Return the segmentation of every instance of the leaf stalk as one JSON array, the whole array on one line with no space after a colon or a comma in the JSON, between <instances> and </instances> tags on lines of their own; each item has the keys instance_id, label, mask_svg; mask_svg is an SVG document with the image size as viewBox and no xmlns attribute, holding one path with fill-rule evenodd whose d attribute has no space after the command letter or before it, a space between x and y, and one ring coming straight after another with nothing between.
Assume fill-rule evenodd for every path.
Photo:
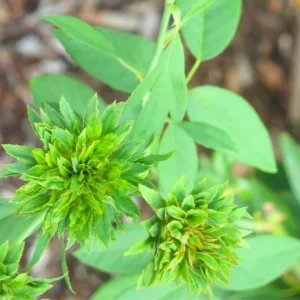
<instances>
[{"instance_id":1,"label":"leaf stalk","mask_svg":"<svg viewBox=\"0 0 300 300\"><path fill-rule=\"evenodd\" d=\"M170 19L171 15L171 5L173 5L174 0L166 0L163 14L158 35L156 46L153 58L150 65L148 70L148 74L149 74L154 70L157 65L165 46L164 43L166 36Z\"/></svg>"},{"instance_id":2,"label":"leaf stalk","mask_svg":"<svg viewBox=\"0 0 300 300\"><path fill-rule=\"evenodd\" d=\"M200 65L201 64L201 60L197 59L189 73L186 80L186 83L189 84L189 83L194 76Z\"/></svg>"}]
</instances>

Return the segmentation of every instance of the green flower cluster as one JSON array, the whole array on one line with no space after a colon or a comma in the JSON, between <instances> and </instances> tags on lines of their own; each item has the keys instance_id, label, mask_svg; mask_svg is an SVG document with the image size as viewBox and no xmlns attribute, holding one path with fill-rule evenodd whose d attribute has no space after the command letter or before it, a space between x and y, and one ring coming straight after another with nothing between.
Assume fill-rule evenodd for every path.
<instances>
[{"instance_id":1,"label":"green flower cluster","mask_svg":"<svg viewBox=\"0 0 300 300\"><path fill-rule=\"evenodd\" d=\"M227 284L231 268L239 263L239 259L234 252L234 248L244 247L248 244L241 238L250 232L238 229L234 223L242 217L251 217L246 211L246 207L240 208L233 204L234 196L226 194L227 182L205 190L206 181L202 179L188 195L186 192L184 178L178 181L173 192L168 195L167 199L163 199L157 192L144 186L140 187L141 193L150 206L155 210L156 215L142 223L149 234L148 238L133 245L124 255L130 255L142 252L150 247L154 255L153 259L144 270L138 284L140 288L151 286L157 284L164 284L174 281L179 284L182 278L187 284L191 292L195 291L199 292L206 291L208 284L214 283L217 279Z\"/></svg>"},{"instance_id":2,"label":"green flower cluster","mask_svg":"<svg viewBox=\"0 0 300 300\"><path fill-rule=\"evenodd\" d=\"M31 277L26 273L18 272L19 262L21 258L24 246L24 243L17 244L11 247L10 248L8 242L0 245L0 298L3 300L25 300L36 299L36 297L41 295L52 287L49 283L51 281L44 279L35 279Z\"/></svg>"},{"instance_id":3,"label":"green flower cluster","mask_svg":"<svg viewBox=\"0 0 300 300\"><path fill-rule=\"evenodd\" d=\"M96 95L89 103L82 119L76 115L63 97L59 104L59 112L49 105L45 104L39 115L29 107L28 114L33 129L43 145L43 149L33 149L29 147L14 145L3 145L6 152L13 157L17 158L19 162L5 165L5 171L0 173L0 177L4 177L21 175L21 179L28 182L16 191L16 197L11 200L18 205L18 213L24 215L44 213L43 226L43 232L51 237L57 233L60 237L68 230L68 247L77 242L86 246L88 241L100 240L107 245L114 236L114 228L111 222L115 222L121 226L120 215L122 213L135 219L140 214L138 206L131 200L130 196L138 193L138 184L148 184L145 178L150 167L161 160L167 159L171 154L161 155L150 155L148 150L140 150L144 141L136 140L123 141L132 129L133 122L119 124L123 103L109 105L99 117L98 101Z\"/></svg>"}]
</instances>

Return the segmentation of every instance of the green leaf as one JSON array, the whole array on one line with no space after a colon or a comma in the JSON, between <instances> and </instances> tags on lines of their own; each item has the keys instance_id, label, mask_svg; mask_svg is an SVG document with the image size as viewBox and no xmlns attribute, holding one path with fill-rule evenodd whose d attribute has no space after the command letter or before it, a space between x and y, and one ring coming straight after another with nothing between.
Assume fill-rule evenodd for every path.
<instances>
[{"instance_id":1,"label":"green leaf","mask_svg":"<svg viewBox=\"0 0 300 300\"><path fill-rule=\"evenodd\" d=\"M39 261L44 252L47 248L49 244L51 237L48 235L41 232L40 233L37 239L36 240L36 244L31 258L25 270L27 272Z\"/></svg>"},{"instance_id":2,"label":"green leaf","mask_svg":"<svg viewBox=\"0 0 300 300\"><path fill-rule=\"evenodd\" d=\"M121 118L121 122L132 120L136 120L138 117L142 109L144 99L153 87L157 81L163 69L164 63L168 52L166 52L161 58L157 67L148 75L146 77L137 87L132 93L125 103ZM139 130L141 131L144 129L142 128Z\"/></svg>"},{"instance_id":3,"label":"green leaf","mask_svg":"<svg viewBox=\"0 0 300 300\"><path fill-rule=\"evenodd\" d=\"M67 149L72 150L73 148L74 138L72 134L67 130L66 130L59 128L54 128L53 130L52 128L52 133L55 138Z\"/></svg>"},{"instance_id":4,"label":"green leaf","mask_svg":"<svg viewBox=\"0 0 300 300\"><path fill-rule=\"evenodd\" d=\"M41 185L49 189L59 190L63 190L65 185L64 181L61 177L57 176L54 176L44 181L39 183Z\"/></svg>"},{"instance_id":5,"label":"green leaf","mask_svg":"<svg viewBox=\"0 0 300 300\"><path fill-rule=\"evenodd\" d=\"M116 197L115 203L117 208L128 216L135 218L140 215L140 211L139 208L136 203L127 196L125 195L121 196Z\"/></svg>"},{"instance_id":6,"label":"green leaf","mask_svg":"<svg viewBox=\"0 0 300 300\"><path fill-rule=\"evenodd\" d=\"M117 104L115 101L114 103L107 107L103 113L101 117L103 125L103 132L102 134L104 135L113 131L117 125L121 114L123 110L124 104L123 102Z\"/></svg>"},{"instance_id":7,"label":"green leaf","mask_svg":"<svg viewBox=\"0 0 300 300\"><path fill-rule=\"evenodd\" d=\"M195 208L195 201L193 195L189 194L191 195L186 196L182 201L181 206L185 211ZM172 195L171 193L170 195Z\"/></svg>"},{"instance_id":8,"label":"green leaf","mask_svg":"<svg viewBox=\"0 0 300 300\"><path fill-rule=\"evenodd\" d=\"M143 240L138 241L131 246L124 254L124 256L136 255L137 254L142 253L149 247L150 243L148 240L143 239Z\"/></svg>"},{"instance_id":9,"label":"green leaf","mask_svg":"<svg viewBox=\"0 0 300 300\"><path fill-rule=\"evenodd\" d=\"M122 144L122 146L112 153L111 156L113 158L126 159L126 160L131 158L134 154L140 147L144 142L140 140L134 139L133 140L129 140L128 142Z\"/></svg>"},{"instance_id":10,"label":"green leaf","mask_svg":"<svg viewBox=\"0 0 300 300\"><path fill-rule=\"evenodd\" d=\"M32 154L32 148L24 146L7 144L5 144L1 146L5 149L6 153L15 158L16 158L21 161L26 162L35 162L34 158Z\"/></svg>"},{"instance_id":11,"label":"green leaf","mask_svg":"<svg viewBox=\"0 0 300 300\"><path fill-rule=\"evenodd\" d=\"M44 165L42 165L36 164L36 165L29 169L21 178L24 179L24 176L27 181L28 177L32 177L37 180L45 180L45 173L48 169L48 167ZM35 149L37 150L41 150L41 152L44 152L40 149ZM39 179L36 177L40 177ZM37 156L36 154L35 156Z\"/></svg>"},{"instance_id":12,"label":"green leaf","mask_svg":"<svg viewBox=\"0 0 300 300\"><path fill-rule=\"evenodd\" d=\"M182 176L187 176L188 180L188 188L191 188L194 184L196 177L198 166L198 156L196 146L192 139L186 134L184 130L175 124L170 123L160 143L159 153L164 153L173 149L177 146L178 147L175 153L166 161L160 163L157 168L158 172L159 180L159 185L162 192L166 193L170 192L173 188L178 179Z\"/></svg>"},{"instance_id":13,"label":"green leaf","mask_svg":"<svg viewBox=\"0 0 300 300\"><path fill-rule=\"evenodd\" d=\"M179 35L169 46L160 60L157 68L155 68L135 90L128 99L125 105L123 115L123 119L128 120L135 119L136 115L132 115L132 111L141 111L136 122L133 133L134 137L143 137L148 136L154 133L160 133L167 117L169 111L172 117L177 121L182 121L186 110L187 94L184 72L184 54L182 45ZM147 101L143 108L140 104Z\"/></svg>"},{"instance_id":14,"label":"green leaf","mask_svg":"<svg viewBox=\"0 0 300 300\"><path fill-rule=\"evenodd\" d=\"M170 224L169 222L167 226L168 230L172 233L176 233L183 228L183 225L178 221L173 220L172 222L171 220Z\"/></svg>"},{"instance_id":15,"label":"green leaf","mask_svg":"<svg viewBox=\"0 0 300 300\"><path fill-rule=\"evenodd\" d=\"M244 262L233 269L230 277L228 289L232 290L244 290L257 288L265 285L271 282L283 274L287 270L294 265L300 256L300 243L297 239L286 236L281 236L262 235L246 239L250 246L250 249L240 249L236 250L237 254Z\"/></svg>"},{"instance_id":16,"label":"green leaf","mask_svg":"<svg viewBox=\"0 0 300 300\"><path fill-rule=\"evenodd\" d=\"M30 82L30 89L33 96L33 100L34 104L38 107L42 107L43 103L58 104L60 100L62 95L67 99L69 103L72 108L77 114L82 116L88 105L89 100L94 96L95 92L89 87L83 83L76 79L70 76L59 74L53 75L44 75L32 78ZM104 101L98 96L100 108L103 111L105 107ZM36 124L41 121L35 120Z\"/></svg>"},{"instance_id":17,"label":"green leaf","mask_svg":"<svg viewBox=\"0 0 300 300\"><path fill-rule=\"evenodd\" d=\"M72 287L69 275L69 273L66 258L66 251L64 241L65 240L61 239L61 259L63 274L66 274L65 277L64 277L69 290L73 293L75 294L75 293Z\"/></svg>"},{"instance_id":18,"label":"green leaf","mask_svg":"<svg viewBox=\"0 0 300 300\"><path fill-rule=\"evenodd\" d=\"M146 156L139 159L136 162L146 165L154 165L162 161L168 160L173 154L177 149L177 147L174 148L174 149L169 152L162 154L155 154Z\"/></svg>"},{"instance_id":19,"label":"green leaf","mask_svg":"<svg viewBox=\"0 0 300 300\"><path fill-rule=\"evenodd\" d=\"M238 207L234 209L233 209L229 215L229 221L233 223L242 218L243 217L245 217L249 219L252 219L252 216L247 213L247 207Z\"/></svg>"},{"instance_id":20,"label":"green leaf","mask_svg":"<svg viewBox=\"0 0 300 300\"><path fill-rule=\"evenodd\" d=\"M299 182L300 176L300 149L298 145L289 134L282 134L280 137L280 144L282 153L282 157L285 170L288 177L288 180L294 194L299 203L300 203L300 186Z\"/></svg>"},{"instance_id":21,"label":"green leaf","mask_svg":"<svg viewBox=\"0 0 300 300\"><path fill-rule=\"evenodd\" d=\"M10 202L6 199L4 199L0 198L0 220L3 219L8 216L14 213L17 207L16 205Z\"/></svg>"},{"instance_id":22,"label":"green leaf","mask_svg":"<svg viewBox=\"0 0 300 300\"><path fill-rule=\"evenodd\" d=\"M128 93L132 92L143 78L147 71L153 55L155 46L154 43L142 37L131 34L103 28L91 28L85 35L93 35L94 41L86 41L86 36L82 37L78 35L78 31L81 30L82 22L72 19L66 21L74 22L75 25L71 32L66 30L64 25L56 23L60 29L53 30L53 33L77 64L88 73L99 80L107 84L114 89L120 90ZM96 41L99 39L103 40L100 44ZM56 20L61 17L57 16Z\"/></svg>"},{"instance_id":23,"label":"green leaf","mask_svg":"<svg viewBox=\"0 0 300 300\"><path fill-rule=\"evenodd\" d=\"M34 109L33 109L29 106L27 106L27 108L28 118L34 131L36 131L35 126L32 126L36 123L41 123L42 121L40 117Z\"/></svg>"},{"instance_id":24,"label":"green leaf","mask_svg":"<svg viewBox=\"0 0 300 300\"><path fill-rule=\"evenodd\" d=\"M86 123L86 122L90 116L96 112L98 116L100 114L99 107L99 103L97 94L95 94L89 101L86 109L84 113L84 123Z\"/></svg>"},{"instance_id":25,"label":"green leaf","mask_svg":"<svg viewBox=\"0 0 300 300\"><path fill-rule=\"evenodd\" d=\"M53 108L47 103L44 103L44 108L45 112L50 120L51 120L51 123L59 127L64 127L64 123L62 117L58 111L57 111Z\"/></svg>"},{"instance_id":26,"label":"green leaf","mask_svg":"<svg viewBox=\"0 0 300 300\"><path fill-rule=\"evenodd\" d=\"M285 291L284 289L281 289L277 287L273 287L267 286L268 287L263 287L259 289L252 290L235 293L230 294L230 300L251 300L255 299L272 300L281 300L286 298Z\"/></svg>"},{"instance_id":27,"label":"green leaf","mask_svg":"<svg viewBox=\"0 0 300 300\"><path fill-rule=\"evenodd\" d=\"M188 115L191 121L200 122L219 128L227 133L235 143L238 151L237 159L242 162L260 169L266 172L274 173L277 169L270 138L266 129L259 117L252 107L241 97L231 92L221 88L210 86L204 86L193 89L190 94L188 109Z\"/></svg>"},{"instance_id":28,"label":"green leaf","mask_svg":"<svg viewBox=\"0 0 300 300\"><path fill-rule=\"evenodd\" d=\"M42 149L38 148L34 149L32 149L32 154L36 162L41 165L46 165L45 154L45 153Z\"/></svg>"},{"instance_id":29,"label":"green leaf","mask_svg":"<svg viewBox=\"0 0 300 300\"><path fill-rule=\"evenodd\" d=\"M43 295L45 292L51 288L53 286L45 282L45 279L38 279L40 280L36 280L38 285L39 286L35 286L35 288L29 292L28 296L35 297ZM61 279L58 276L57 280Z\"/></svg>"},{"instance_id":30,"label":"green leaf","mask_svg":"<svg viewBox=\"0 0 300 300\"><path fill-rule=\"evenodd\" d=\"M154 190L142 185L139 185L139 189L143 197L146 201L152 208L156 210L165 206L165 204L162 198L157 191Z\"/></svg>"},{"instance_id":31,"label":"green leaf","mask_svg":"<svg viewBox=\"0 0 300 300\"><path fill-rule=\"evenodd\" d=\"M63 176L69 176L70 174L69 170L64 166L60 157L58 157L57 160L57 165L60 172Z\"/></svg>"},{"instance_id":32,"label":"green leaf","mask_svg":"<svg viewBox=\"0 0 300 300\"><path fill-rule=\"evenodd\" d=\"M188 47L196 58L202 61L208 60L220 54L229 44L236 32L241 15L242 5L242 0L219 0L215 1L207 0L177 0L179 7L190 5L190 9L187 11L182 20L182 30L185 41ZM202 9L206 4L206 9Z\"/></svg>"},{"instance_id":33,"label":"green leaf","mask_svg":"<svg viewBox=\"0 0 300 300\"><path fill-rule=\"evenodd\" d=\"M172 119L178 122L182 120L184 116L186 111L187 101L187 90L185 74L185 58L183 45L179 35L172 41L170 47L172 52L171 52L167 68L167 71L169 83L168 83L170 90L169 94L170 108L170 112ZM165 99L161 101L167 101Z\"/></svg>"},{"instance_id":34,"label":"green leaf","mask_svg":"<svg viewBox=\"0 0 300 300\"><path fill-rule=\"evenodd\" d=\"M106 272L119 273L127 273L140 272L148 263L151 260L152 256L150 252L147 252L133 256L124 257L125 251L135 242L146 238L147 234L145 230L141 225L131 224L126 224L125 229L127 235L120 231L116 231L116 241L112 241L109 248L105 248L104 246L100 245L96 245L89 254L83 248L78 250L74 253L75 257L79 259L82 262L90 266L101 270Z\"/></svg>"},{"instance_id":35,"label":"green leaf","mask_svg":"<svg viewBox=\"0 0 300 300\"><path fill-rule=\"evenodd\" d=\"M207 148L213 149L219 151L229 151L230 153L234 152L234 153L238 154L237 150L238 151L234 141L231 138L225 131L217 127L210 125L206 123L196 122L183 122L176 124L184 129L187 134L192 137L195 142Z\"/></svg>"},{"instance_id":36,"label":"green leaf","mask_svg":"<svg viewBox=\"0 0 300 300\"><path fill-rule=\"evenodd\" d=\"M19 174L23 174L27 172L32 166L32 164L28 163L18 162L20 163L13 163L5 165L4 166L5 169L11 172Z\"/></svg>"},{"instance_id":37,"label":"green leaf","mask_svg":"<svg viewBox=\"0 0 300 300\"><path fill-rule=\"evenodd\" d=\"M185 285L177 285L173 283L165 286L157 286L140 290L137 290L136 287L139 274L133 274L129 275L125 275L118 277L114 278L107 282L102 286L96 292L92 297L92 300L138 300L176 300L207 300L207 296L191 295L189 294Z\"/></svg>"},{"instance_id":38,"label":"green leaf","mask_svg":"<svg viewBox=\"0 0 300 300\"><path fill-rule=\"evenodd\" d=\"M156 237L160 235L162 226L160 223L161 222L158 222L156 223L150 227L148 231L152 237Z\"/></svg>"},{"instance_id":39,"label":"green leaf","mask_svg":"<svg viewBox=\"0 0 300 300\"><path fill-rule=\"evenodd\" d=\"M202 223L208 219L208 215L206 211L198 209L196 209L188 212L188 219L191 224L197 225Z\"/></svg>"},{"instance_id":40,"label":"green leaf","mask_svg":"<svg viewBox=\"0 0 300 300\"><path fill-rule=\"evenodd\" d=\"M4 263L3 262L7 254L9 248L9 244L7 240L6 242L1 244L0 247L0 263Z\"/></svg>"},{"instance_id":41,"label":"green leaf","mask_svg":"<svg viewBox=\"0 0 300 300\"><path fill-rule=\"evenodd\" d=\"M106 209L103 214L103 215L100 216L99 228L99 232L98 232L100 240L102 241L104 245L108 246L109 243L111 239L111 226L112 228Z\"/></svg>"},{"instance_id":42,"label":"green leaf","mask_svg":"<svg viewBox=\"0 0 300 300\"><path fill-rule=\"evenodd\" d=\"M182 23L181 25L185 23L191 18L196 15L201 13L215 2L217 0L176 0L176 4L180 7L181 13Z\"/></svg>"},{"instance_id":43,"label":"green leaf","mask_svg":"<svg viewBox=\"0 0 300 300\"><path fill-rule=\"evenodd\" d=\"M12 215L0 220L0 244L8 240L9 240L10 244L18 243L23 241L35 231L40 225L44 215L38 214L31 217L24 217ZM6 229L9 228L9 230Z\"/></svg>"},{"instance_id":44,"label":"green leaf","mask_svg":"<svg viewBox=\"0 0 300 300\"><path fill-rule=\"evenodd\" d=\"M116 300L120 298L125 291L136 286L137 281L140 275L141 274L132 274L128 275L125 275L116 277L104 283L96 292L92 297L91 299L94 300L104 300L102 299L111 300Z\"/></svg>"},{"instance_id":45,"label":"green leaf","mask_svg":"<svg viewBox=\"0 0 300 300\"><path fill-rule=\"evenodd\" d=\"M70 16L62 15L54 15L50 16L45 16L41 19L48 21L57 27L62 29L67 35L76 40L77 40L86 45L103 51L113 51L113 48L110 42L103 36L98 34L96 30L92 27L86 23L76 18Z\"/></svg>"},{"instance_id":46,"label":"green leaf","mask_svg":"<svg viewBox=\"0 0 300 300\"><path fill-rule=\"evenodd\" d=\"M203 252L199 252L196 257L203 261L206 266L213 270L217 270L219 267L217 260L211 255L208 253Z\"/></svg>"},{"instance_id":47,"label":"green leaf","mask_svg":"<svg viewBox=\"0 0 300 300\"><path fill-rule=\"evenodd\" d=\"M75 115L73 111L70 106L70 105L64 97L63 95L59 103L60 108L60 112L63 118L67 129L72 132L75 126Z\"/></svg>"},{"instance_id":48,"label":"green leaf","mask_svg":"<svg viewBox=\"0 0 300 300\"><path fill-rule=\"evenodd\" d=\"M102 123L97 113L93 113L88 119L86 127L87 131L87 138L91 140L95 140L99 139L100 136L102 131Z\"/></svg>"},{"instance_id":49,"label":"green leaf","mask_svg":"<svg viewBox=\"0 0 300 300\"><path fill-rule=\"evenodd\" d=\"M0 178L5 178L17 176L19 175L18 173L11 171L4 170L0 171Z\"/></svg>"},{"instance_id":50,"label":"green leaf","mask_svg":"<svg viewBox=\"0 0 300 300\"><path fill-rule=\"evenodd\" d=\"M170 215L174 218L178 219L185 218L186 216L185 210L184 212L181 208L174 206L169 206L168 208L167 206L167 211L169 215Z\"/></svg>"},{"instance_id":51,"label":"green leaf","mask_svg":"<svg viewBox=\"0 0 300 300\"><path fill-rule=\"evenodd\" d=\"M9 265L10 264L14 264L18 265L22 256L22 255L24 248L24 243L17 243L10 247L5 258L4 263L5 264Z\"/></svg>"},{"instance_id":52,"label":"green leaf","mask_svg":"<svg viewBox=\"0 0 300 300\"><path fill-rule=\"evenodd\" d=\"M169 84L169 79L167 74L164 73L167 71L163 70L161 75L155 83L152 88L146 103L138 116L133 128L131 135L133 139L146 139L150 137L154 134L159 134L161 131L166 121L168 114L169 109L170 93L172 93L172 88ZM148 82L144 82L140 85L146 86ZM140 98L141 104L144 98ZM129 97L129 101L131 101Z\"/></svg>"}]
</instances>

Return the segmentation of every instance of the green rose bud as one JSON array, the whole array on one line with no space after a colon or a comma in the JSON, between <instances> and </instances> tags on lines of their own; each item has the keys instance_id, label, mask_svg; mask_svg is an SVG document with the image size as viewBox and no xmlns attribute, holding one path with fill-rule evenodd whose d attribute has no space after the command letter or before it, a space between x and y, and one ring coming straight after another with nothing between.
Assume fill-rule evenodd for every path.
<instances>
[{"instance_id":1,"label":"green rose bud","mask_svg":"<svg viewBox=\"0 0 300 300\"><path fill-rule=\"evenodd\" d=\"M136 140L123 141L132 129L132 122L120 124L119 120L122 111L123 103L110 105L99 117L98 102L97 97L93 97L89 104L83 118L77 117L64 98L61 99L59 112L46 103L39 115L29 107L28 114L33 129L43 145L43 149L34 149L27 147L15 145L3 145L8 154L18 159L19 162L6 165L4 172L0 173L0 177L4 177L21 175L21 179L28 182L16 191L16 196L11 200L18 205L18 213L24 215L43 213L43 233L51 237L57 233L60 237L68 230L68 248L76 241L86 246L87 241L93 242L96 238L107 245L114 236L114 228L111 222L115 222L120 225L120 213L136 219L140 214L138 206L131 200L130 196L138 193L138 184L149 185L145 178L150 167L161 160L167 159L171 154L161 155L150 155L149 150L141 151L142 141Z\"/></svg>"},{"instance_id":2,"label":"green rose bud","mask_svg":"<svg viewBox=\"0 0 300 300\"><path fill-rule=\"evenodd\" d=\"M29 276L24 272L18 272L19 263L21 258L24 246L24 243L17 244L11 247L10 248L8 242L0 245L0 299L7 300L36 299L36 297L41 295L52 287L49 283L54 280L40 279L35 279Z\"/></svg>"},{"instance_id":3,"label":"green rose bud","mask_svg":"<svg viewBox=\"0 0 300 300\"><path fill-rule=\"evenodd\" d=\"M157 284L166 284L173 281L179 284L182 280L186 282L190 291L206 291L208 286L218 280L227 284L231 268L239 263L239 259L234 252L234 248L243 247L247 245L242 237L250 233L239 229L234 223L242 217L251 217L246 211L246 207L240 208L233 204L233 196L226 193L228 182L206 189L205 179L198 183L191 193L186 194L184 178L178 181L173 192L164 200L156 191L140 185L140 191L145 199L155 212L155 216L142 223L149 234L148 238L133 245L124 255L130 255L142 252L150 246L154 255L153 259L143 272L138 284L140 288L148 287Z\"/></svg>"}]
</instances>

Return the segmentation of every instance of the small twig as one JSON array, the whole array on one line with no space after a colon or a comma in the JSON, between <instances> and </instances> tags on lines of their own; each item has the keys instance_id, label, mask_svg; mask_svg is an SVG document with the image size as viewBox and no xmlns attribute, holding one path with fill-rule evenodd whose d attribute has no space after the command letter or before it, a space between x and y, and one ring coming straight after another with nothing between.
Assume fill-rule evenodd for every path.
<instances>
[{"instance_id":1,"label":"small twig","mask_svg":"<svg viewBox=\"0 0 300 300\"><path fill-rule=\"evenodd\" d=\"M195 74L199 67L201 63L202 62L198 59L197 59L189 73L186 80L187 85L191 80Z\"/></svg>"},{"instance_id":2,"label":"small twig","mask_svg":"<svg viewBox=\"0 0 300 300\"><path fill-rule=\"evenodd\" d=\"M157 41L154 55L152 61L148 70L148 75L155 68L164 49L164 42L166 35L171 15L171 11L169 7L169 5L173 4L174 0L166 0L165 3L164 13L163 14Z\"/></svg>"}]
</instances>

